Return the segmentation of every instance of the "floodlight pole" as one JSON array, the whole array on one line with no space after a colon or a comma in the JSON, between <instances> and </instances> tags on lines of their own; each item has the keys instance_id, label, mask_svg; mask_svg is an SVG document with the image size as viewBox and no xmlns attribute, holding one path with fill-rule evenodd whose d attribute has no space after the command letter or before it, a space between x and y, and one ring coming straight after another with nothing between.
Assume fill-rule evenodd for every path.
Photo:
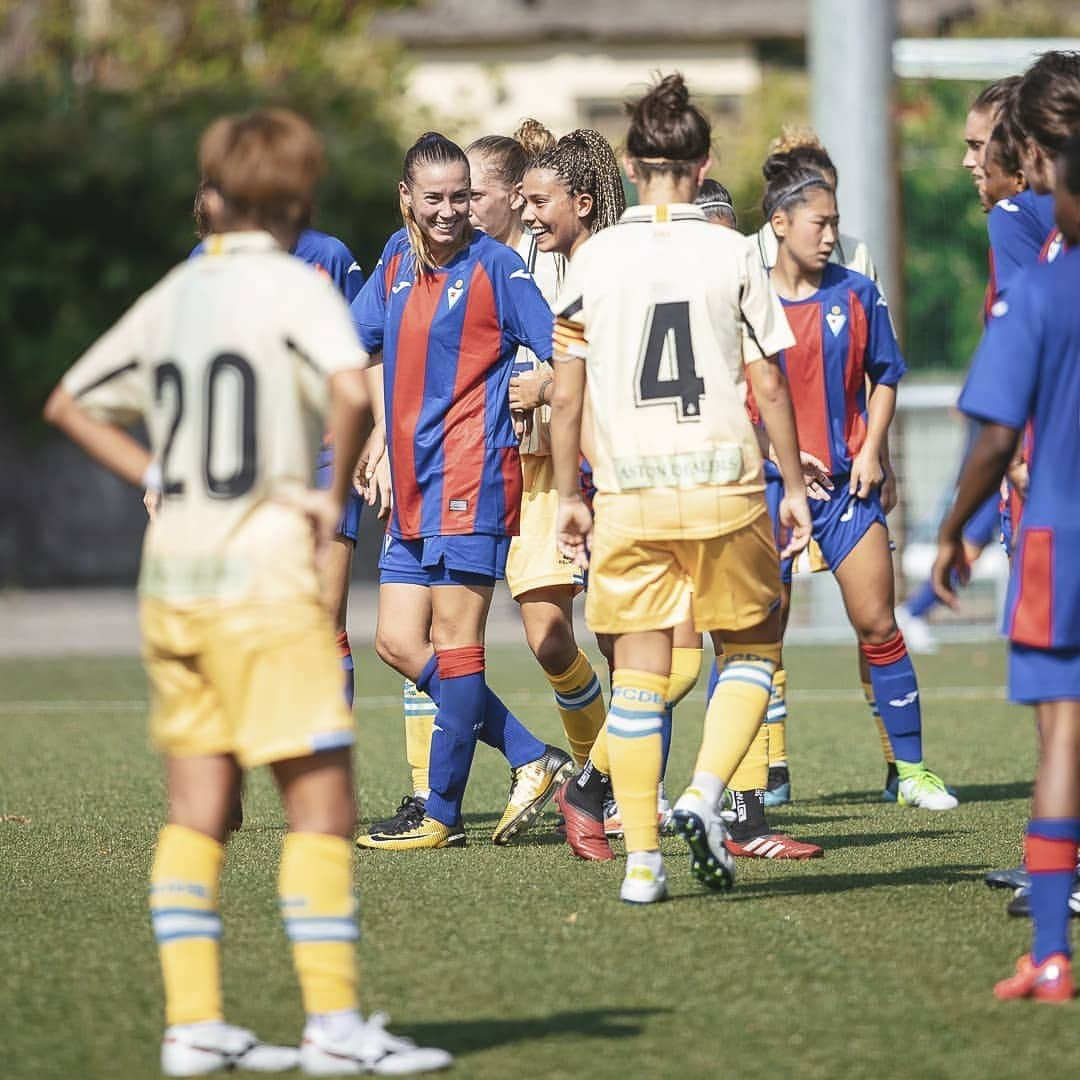
<instances>
[{"instance_id":1,"label":"floodlight pole","mask_svg":"<svg viewBox=\"0 0 1080 1080\"><path fill-rule=\"evenodd\" d=\"M892 47L895 34L895 0L812 0L809 44L813 124L837 167L842 231L865 240L877 266L898 327L902 297L898 235L898 182L894 108Z\"/></svg>"}]
</instances>

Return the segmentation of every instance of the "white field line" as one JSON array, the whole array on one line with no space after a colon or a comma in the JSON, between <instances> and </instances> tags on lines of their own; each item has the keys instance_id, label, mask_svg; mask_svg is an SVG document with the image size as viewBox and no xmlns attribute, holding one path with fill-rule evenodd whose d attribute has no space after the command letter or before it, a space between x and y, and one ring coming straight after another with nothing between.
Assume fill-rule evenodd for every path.
<instances>
[{"instance_id":1,"label":"white field line","mask_svg":"<svg viewBox=\"0 0 1080 1080\"><path fill-rule=\"evenodd\" d=\"M73 713L138 713L147 711L148 701L137 699L111 700L43 699L0 701L0 716L28 713L39 715L65 715ZM1001 701L1006 699L1005 686L947 686L925 688L919 693L922 700L934 702L977 701ZM803 689L790 692L787 699L793 704L843 704L860 703L864 700L861 691L852 689ZM501 696L509 706L542 706L552 703L550 694L531 691L520 691ZM369 696L357 695L355 704L362 709L392 709L401 705L400 696Z\"/></svg>"}]
</instances>

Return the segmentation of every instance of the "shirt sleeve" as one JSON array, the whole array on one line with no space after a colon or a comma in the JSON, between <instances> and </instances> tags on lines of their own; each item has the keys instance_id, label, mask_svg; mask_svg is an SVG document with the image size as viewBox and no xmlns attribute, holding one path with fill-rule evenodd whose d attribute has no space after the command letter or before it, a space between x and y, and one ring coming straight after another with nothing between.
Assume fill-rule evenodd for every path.
<instances>
[{"instance_id":1,"label":"shirt sleeve","mask_svg":"<svg viewBox=\"0 0 1080 1080\"><path fill-rule=\"evenodd\" d=\"M743 360L747 363L776 355L796 344L781 303L769 280L768 273L761 264L755 242L749 240L744 249L739 301Z\"/></svg>"},{"instance_id":2,"label":"shirt sleeve","mask_svg":"<svg viewBox=\"0 0 1080 1080\"><path fill-rule=\"evenodd\" d=\"M393 239L388 244L370 276L350 303L350 313L355 332L368 355L373 355L382 349L384 335L387 303L386 274Z\"/></svg>"},{"instance_id":3,"label":"shirt sleeve","mask_svg":"<svg viewBox=\"0 0 1080 1080\"><path fill-rule=\"evenodd\" d=\"M330 262L329 272L332 279L348 303L352 302L359 293L364 283L364 273L348 246L342 241L335 239L333 245L333 252Z\"/></svg>"},{"instance_id":4,"label":"shirt sleeve","mask_svg":"<svg viewBox=\"0 0 1080 1080\"><path fill-rule=\"evenodd\" d=\"M1003 199L992 208L988 217L989 242L992 255L995 280L995 300L1004 297L1015 282L1017 274L1023 269L1037 263L1043 241L1031 227L1021 206L1008 199Z\"/></svg>"},{"instance_id":5,"label":"shirt sleeve","mask_svg":"<svg viewBox=\"0 0 1080 1080\"><path fill-rule=\"evenodd\" d=\"M583 288L584 270L587 254L582 249L568 265L562 287L554 305L553 361L565 361L588 358L584 321L584 301Z\"/></svg>"},{"instance_id":6,"label":"shirt sleeve","mask_svg":"<svg viewBox=\"0 0 1080 1080\"><path fill-rule=\"evenodd\" d=\"M333 283L315 272L305 273L306 288L302 300L295 306L294 325L288 328L288 338L292 349L306 365L325 379L340 371L366 367L369 361L369 354L360 346L347 305Z\"/></svg>"},{"instance_id":7,"label":"shirt sleeve","mask_svg":"<svg viewBox=\"0 0 1080 1080\"><path fill-rule=\"evenodd\" d=\"M892 325L887 304L880 290L871 282L859 294L867 319L867 341L864 368L872 383L876 385L896 386L907 371L907 367L899 347Z\"/></svg>"},{"instance_id":8,"label":"shirt sleeve","mask_svg":"<svg viewBox=\"0 0 1080 1080\"><path fill-rule=\"evenodd\" d=\"M1037 383L1044 333L1044 315L1037 288L1033 288L1029 272L1018 279L1009 300L1000 300L994 305L991 318L976 354L959 401L961 411L978 420L996 423L1018 430L1022 429L1032 410Z\"/></svg>"},{"instance_id":9,"label":"shirt sleeve","mask_svg":"<svg viewBox=\"0 0 1080 1080\"><path fill-rule=\"evenodd\" d=\"M144 367L147 360L143 329L147 300L144 296L71 367L62 379L62 386L87 413L99 420L124 425L132 425L140 421L148 411L148 381Z\"/></svg>"},{"instance_id":10,"label":"shirt sleeve","mask_svg":"<svg viewBox=\"0 0 1080 1080\"><path fill-rule=\"evenodd\" d=\"M489 272L493 275L504 331L519 345L523 345L533 351L540 360L550 360L552 353L552 336L553 320L552 311L524 262L517 253L507 248L504 256L500 251L500 258L491 261Z\"/></svg>"}]
</instances>

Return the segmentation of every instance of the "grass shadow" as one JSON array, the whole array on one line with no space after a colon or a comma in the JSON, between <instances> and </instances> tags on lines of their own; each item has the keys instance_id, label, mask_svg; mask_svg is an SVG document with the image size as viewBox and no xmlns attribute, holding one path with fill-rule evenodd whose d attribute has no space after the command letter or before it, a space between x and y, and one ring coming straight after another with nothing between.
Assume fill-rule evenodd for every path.
<instances>
[{"instance_id":1,"label":"grass shadow","mask_svg":"<svg viewBox=\"0 0 1080 1080\"><path fill-rule=\"evenodd\" d=\"M987 802L1017 800L1030 800L1033 787L1033 781L1022 781L965 785L957 789L962 804L966 802Z\"/></svg>"},{"instance_id":2,"label":"grass shadow","mask_svg":"<svg viewBox=\"0 0 1080 1080\"><path fill-rule=\"evenodd\" d=\"M729 903L775 896L824 895L860 891L885 887L908 886L935 886L973 882L982 882L985 869L982 865L966 864L923 866L886 872L801 875L797 877L773 879L739 885L729 898Z\"/></svg>"},{"instance_id":3,"label":"grass shadow","mask_svg":"<svg viewBox=\"0 0 1080 1080\"><path fill-rule=\"evenodd\" d=\"M917 832L903 831L876 833L858 833L818 836L800 834L798 838L805 842L817 843L824 847L827 853L831 850L856 847L870 847L893 842L914 840L955 838L964 834L955 830L922 830Z\"/></svg>"},{"instance_id":4,"label":"grass shadow","mask_svg":"<svg viewBox=\"0 0 1080 1080\"><path fill-rule=\"evenodd\" d=\"M422 1045L440 1046L456 1054L464 1054L522 1042L576 1035L598 1038L627 1038L641 1035L644 1029L641 1021L645 1018L674 1011L666 1008L614 1007L559 1012L540 1017L483 1017L474 1019L416 1023L403 1026L403 1032Z\"/></svg>"}]
</instances>

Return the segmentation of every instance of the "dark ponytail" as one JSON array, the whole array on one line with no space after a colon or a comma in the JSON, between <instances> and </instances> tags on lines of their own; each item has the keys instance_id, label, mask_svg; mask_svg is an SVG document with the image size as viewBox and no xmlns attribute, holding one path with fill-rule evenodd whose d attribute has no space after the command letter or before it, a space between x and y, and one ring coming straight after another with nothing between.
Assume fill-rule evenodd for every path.
<instances>
[{"instance_id":1,"label":"dark ponytail","mask_svg":"<svg viewBox=\"0 0 1080 1080\"><path fill-rule=\"evenodd\" d=\"M681 74L674 73L664 77L636 102L628 102L625 106L630 122L626 145L628 155L635 160L635 167L643 179L648 180L655 172L666 172L677 180L689 176L693 165L709 156L711 143L711 125L702 112L690 102L690 94Z\"/></svg>"}]
</instances>

